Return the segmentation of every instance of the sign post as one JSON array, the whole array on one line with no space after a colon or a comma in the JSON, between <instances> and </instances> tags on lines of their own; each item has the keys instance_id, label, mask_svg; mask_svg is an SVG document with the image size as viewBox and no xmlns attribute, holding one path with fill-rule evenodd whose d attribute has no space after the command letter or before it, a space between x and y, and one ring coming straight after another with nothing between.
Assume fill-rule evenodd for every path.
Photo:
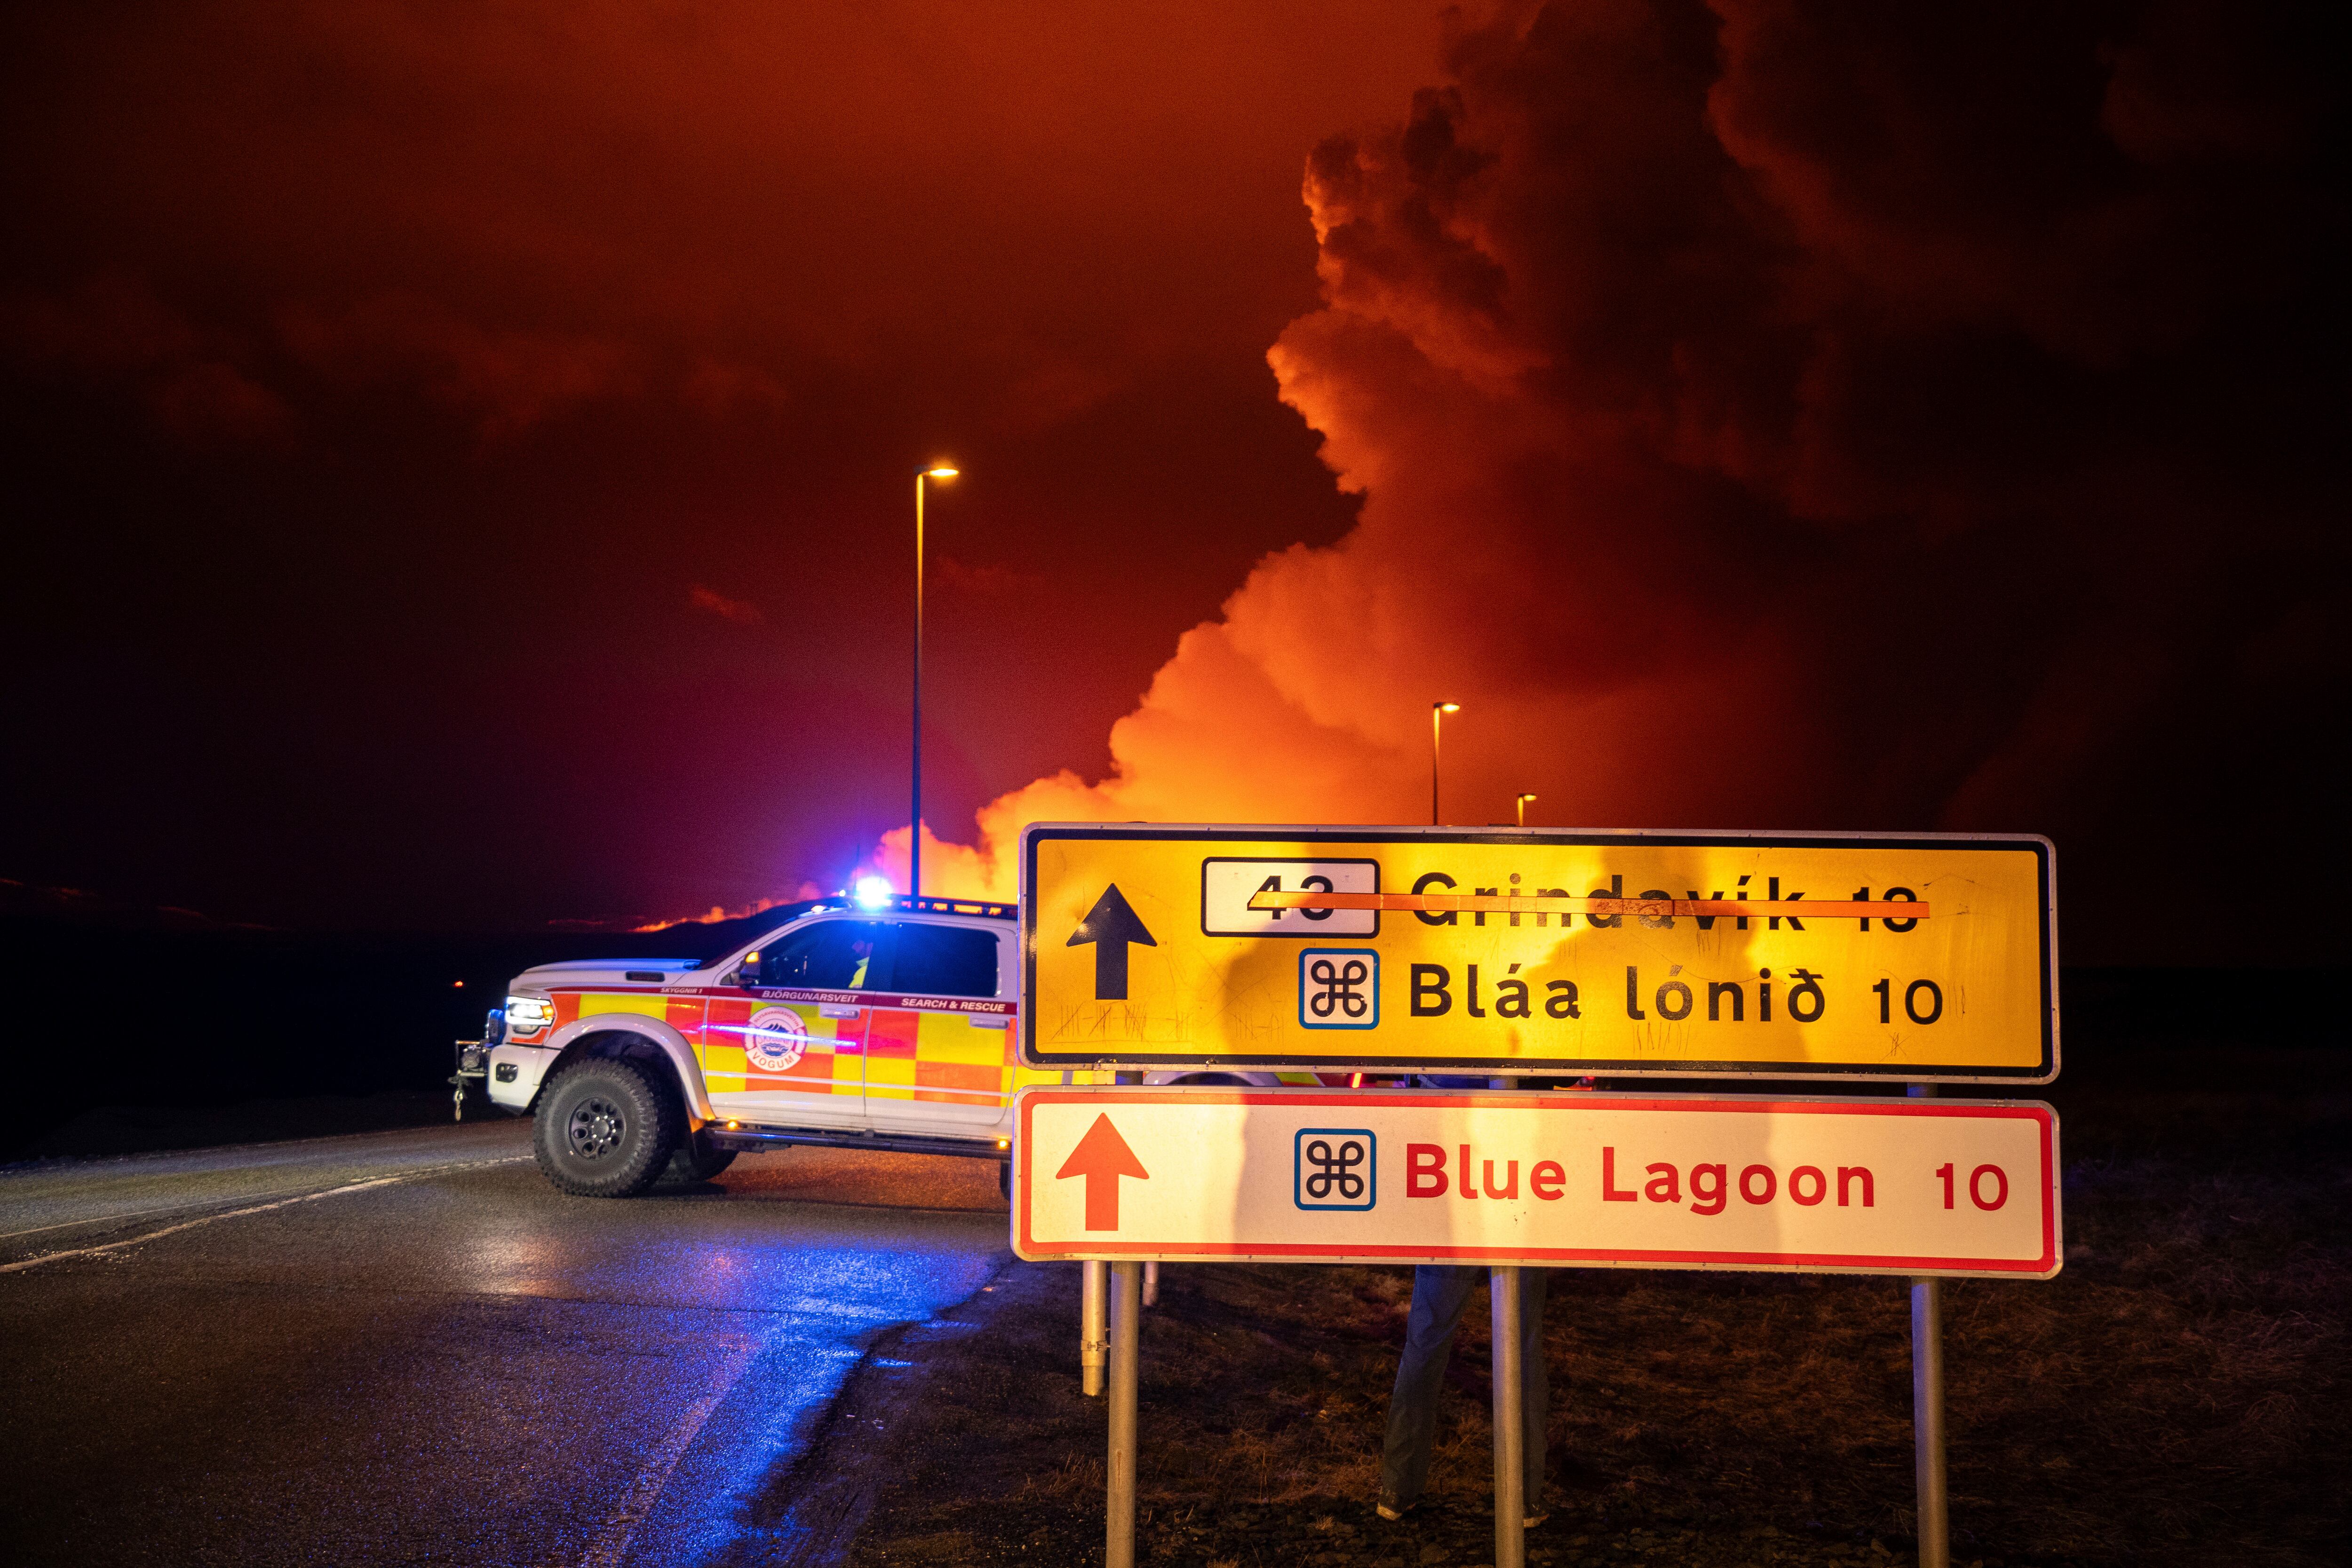
<instances>
[{"instance_id":1,"label":"sign post","mask_svg":"<svg viewBox=\"0 0 2352 1568\"><path fill-rule=\"evenodd\" d=\"M1943 1392L1943 1351L1941 1336L1941 1279L1915 1277L1910 1287L1915 1440L1916 1529L1918 1543L1918 1568L1949 1568L1948 1496L1946 1485L1946 1427ZM1909 1086L1914 1098L1932 1098L1937 1086L1921 1083Z\"/></svg>"},{"instance_id":2,"label":"sign post","mask_svg":"<svg viewBox=\"0 0 2352 1568\"><path fill-rule=\"evenodd\" d=\"M1524 1474L1517 1268L1565 1265L1887 1273L1910 1280L1921 1568L1948 1568L1940 1310L1944 1277L2053 1277L2061 1266L2055 1114L2040 1102L1934 1100L1937 1084L2047 1084L2059 1070L2053 850L2043 837L1037 824L1022 837L1023 1064L1063 1070L1276 1069L1503 1078L1549 1075L1906 1081L1911 1100L1289 1090L1031 1089L1017 1098L1013 1238L1018 1256L1087 1262L1087 1392L1111 1363L1110 1562L1132 1562L1137 1265L1182 1258L1486 1264L1493 1271L1496 1563L1523 1563Z\"/></svg>"},{"instance_id":3,"label":"sign post","mask_svg":"<svg viewBox=\"0 0 2352 1568\"><path fill-rule=\"evenodd\" d=\"M1082 1264L1081 1292L1081 1388L1087 1398L1102 1395L1109 1349L1107 1311L1108 1277L1106 1264L1097 1261Z\"/></svg>"},{"instance_id":4,"label":"sign post","mask_svg":"<svg viewBox=\"0 0 2352 1568\"><path fill-rule=\"evenodd\" d=\"M1524 1568L1525 1481L1525 1401L1519 1268L1515 1266L1498 1266L1490 1270L1493 1455L1496 1505L1496 1568Z\"/></svg>"},{"instance_id":5,"label":"sign post","mask_svg":"<svg viewBox=\"0 0 2352 1568\"><path fill-rule=\"evenodd\" d=\"M1946 1487L1946 1445L1941 1332L1941 1279L1924 1278L1913 1279L1910 1289L1915 1415L1915 1470L1919 1568L1949 1568L1948 1500Z\"/></svg>"},{"instance_id":6,"label":"sign post","mask_svg":"<svg viewBox=\"0 0 2352 1568\"><path fill-rule=\"evenodd\" d=\"M1522 1563L1525 1466L1517 1268L1528 1265L1889 1274L1912 1284L1923 1565L1944 1551L1938 1282L1949 1277L2052 1278L2063 1265L2056 1116L2047 1104L1918 1098L1835 1099L1669 1094L1057 1087L1024 1089L1016 1098L1012 1242L1021 1258L1109 1264L1110 1435L1108 1562L1131 1563L1138 1329L1143 1259L1484 1264L1492 1268L1497 1565Z\"/></svg>"},{"instance_id":7,"label":"sign post","mask_svg":"<svg viewBox=\"0 0 2352 1568\"><path fill-rule=\"evenodd\" d=\"M1108 1396L1108 1453L1107 1468L1106 1568L1133 1568L1137 1479L1137 1433L1139 1363L1140 1264L1127 1260L1110 1265L1110 1374Z\"/></svg>"}]
</instances>

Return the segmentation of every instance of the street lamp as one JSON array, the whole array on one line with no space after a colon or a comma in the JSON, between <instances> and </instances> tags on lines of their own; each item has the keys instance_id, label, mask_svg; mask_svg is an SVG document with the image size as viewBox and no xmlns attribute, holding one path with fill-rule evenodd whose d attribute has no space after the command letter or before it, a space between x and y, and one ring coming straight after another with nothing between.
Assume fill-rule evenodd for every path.
<instances>
[{"instance_id":1,"label":"street lamp","mask_svg":"<svg viewBox=\"0 0 2352 1568\"><path fill-rule=\"evenodd\" d=\"M958 477L958 468L940 462L919 471L916 477L915 540L915 574L912 721L909 896L920 895L921 752L921 687L923 632L924 515L927 480L947 481Z\"/></svg>"},{"instance_id":2,"label":"street lamp","mask_svg":"<svg viewBox=\"0 0 2352 1568\"><path fill-rule=\"evenodd\" d=\"M1433 733L1432 773L1432 826L1440 826L1442 821L1439 805L1439 766L1442 733L1442 719L1444 714L1460 711L1460 704L1449 701L1438 701L1432 704Z\"/></svg>"},{"instance_id":3,"label":"street lamp","mask_svg":"<svg viewBox=\"0 0 2352 1568\"><path fill-rule=\"evenodd\" d=\"M1521 828L1525 826L1525 807L1528 803L1537 800L1538 796L1532 793L1522 793L1516 796L1515 803L1517 826Z\"/></svg>"}]
</instances>

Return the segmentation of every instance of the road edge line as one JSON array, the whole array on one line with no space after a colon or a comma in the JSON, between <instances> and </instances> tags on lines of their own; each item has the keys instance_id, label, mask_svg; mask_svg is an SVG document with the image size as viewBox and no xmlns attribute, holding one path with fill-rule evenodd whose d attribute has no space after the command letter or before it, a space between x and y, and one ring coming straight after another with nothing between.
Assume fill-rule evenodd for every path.
<instances>
[{"instance_id":1,"label":"road edge line","mask_svg":"<svg viewBox=\"0 0 2352 1568\"><path fill-rule=\"evenodd\" d=\"M679 1418L594 1540L579 1560L579 1568L613 1568L623 1561L633 1540L635 1530L652 1510L683 1457L719 1404L733 1392L765 1343L754 1338L742 1342L723 1369L714 1386Z\"/></svg>"},{"instance_id":2,"label":"road edge line","mask_svg":"<svg viewBox=\"0 0 2352 1568\"><path fill-rule=\"evenodd\" d=\"M455 1171L520 1163L533 1158L528 1154L487 1161L459 1163L355 1183L268 1203L194 1218L132 1237L89 1247L51 1252L0 1265L0 1274L15 1273L52 1262L100 1255L142 1244L219 1221L256 1215L341 1194L387 1186L424 1177Z\"/></svg>"}]
</instances>

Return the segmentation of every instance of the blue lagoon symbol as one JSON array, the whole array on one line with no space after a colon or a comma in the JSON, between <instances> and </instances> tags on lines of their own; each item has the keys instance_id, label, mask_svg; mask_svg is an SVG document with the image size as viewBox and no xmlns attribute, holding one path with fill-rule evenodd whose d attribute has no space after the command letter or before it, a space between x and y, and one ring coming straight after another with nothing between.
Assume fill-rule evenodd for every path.
<instances>
[{"instance_id":1,"label":"blue lagoon symbol","mask_svg":"<svg viewBox=\"0 0 2352 1568\"><path fill-rule=\"evenodd\" d=\"M1379 1024L1379 952L1372 949L1307 948L1299 952L1299 1022L1302 1027L1317 1029L1371 1029Z\"/></svg>"},{"instance_id":2,"label":"blue lagoon symbol","mask_svg":"<svg viewBox=\"0 0 2352 1568\"><path fill-rule=\"evenodd\" d=\"M1297 1131L1294 1142L1294 1202L1300 1209L1366 1211L1374 1207L1377 1202L1376 1137L1369 1129L1306 1128Z\"/></svg>"}]
</instances>

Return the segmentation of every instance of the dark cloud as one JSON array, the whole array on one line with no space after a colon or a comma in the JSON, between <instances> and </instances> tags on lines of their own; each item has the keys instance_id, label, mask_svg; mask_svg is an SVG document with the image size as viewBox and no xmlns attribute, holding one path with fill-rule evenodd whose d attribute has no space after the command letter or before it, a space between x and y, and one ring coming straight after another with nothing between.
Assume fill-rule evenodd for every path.
<instances>
[{"instance_id":1,"label":"dark cloud","mask_svg":"<svg viewBox=\"0 0 2352 1568\"><path fill-rule=\"evenodd\" d=\"M486 329L427 297L395 292L377 295L332 314L305 304L288 307L278 323L280 341L294 360L329 383L360 386L390 381L414 388L470 420L484 441L509 437L594 400L634 397L640 390L627 345L588 334Z\"/></svg>"},{"instance_id":2,"label":"dark cloud","mask_svg":"<svg viewBox=\"0 0 2352 1568\"><path fill-rule=\"evenodd\" d=\"M1033 816L1415 821L1424 810L1429 700L1461 700L1446 741L1450 816L1496 821L1529 789L1549 823L2043 830L2059 838L2073 957L2307 957L2334 952L2340 915L2255 919L2182 899L2339 880L2346 331L2343 75L2315 6L2197 4L1945 8L1589 0L1458 19L1432 67L1423 4L1065 8L519 5L492 12L210 0L203 4L15 7L0 28L0 174L16 224L0 277L0 474L16 529L5 609L7 875L277 923L530 922L744 907L844 875L903 814L909 477L938 454L967 471L936 500L927 744L934 827L982 807L979 847L926 862L1009 890L1008 834Z\"/></svg>"},{"instance_id":3,"label":"dark cloud","mask_svg":"<svg viewBox=\"0 0 2352 1568\"><path fill-rule=\"evenodd\" d=\"M2059 839L2076 958L2313 958L2332 952L2340 916L2253 923L2195 915L2180 889L2203 879L2335 876L2345 839L2333 797L2347 662L2324 631L2346 589L2343 96L2312 8L2181 5L1962 9L1606 1L1513 12L1451 39L1451 82L1419 94L1403 125L1321 145L1307 170L1327 305L1285 331L1271 359L1344 487L1366 497L1360 526L1337 544L1269 557L1113 731L1114 770L1100 786L1046 780L983 814L990 852L1029 816L1413 820L1426 796L1428 700L1452 698L1447 788L1456 821L1506 818L1516 792L1538 791L1544 821L1607 825L2043 830Z\"/></svg>"},{"instance_id":4,"label":"dark cloud","mask_svg":"<svg viewBox=\"0 0 2352 1568\"><path fill-rule=\"evenodd\" d=\"M225 443L284 444L295 432L292 408L237 362L251 359L233 333L204 331L165 305L136 277L103 272L58 295L23 291L0 301L0 341L37 376L132 390L157 424L185 446L200 448Z\"/></svg>"},{"instance_id":5,"label":"dark cloud","mask_svg":"<svg viewBox=\"0 0 2352 1568\"><path fill-rule=\"evenodd\" d=\"M282 924L510 924L740 907L841 878L904 809L912 471L942 452L967 469L931 519L943 569L930 609L929 793L945 821L1063 762L1100 765L1104 735L1168 651L1267 548L1337 536L1351 516L1271 387L1263 346L1313 299L1312 245L1296 205L1298 160L1321 134L1384 110L1427 71L1440 0L1277 0L1223 8L891 0L852 7L536 0L484 10L350 0L33 1L0 11L0 186L11 224L0 267L0 498L11 523L0 647L0 873ZM763 615L753 626L697 605L696 586Z\"/></svg>"},{"instance_id":6,"label":"dark cloud","mask_svg":"<svg viewBox=\"0 0 2352 1568\"><path fill-rule=\"evenodd\" d=\"M695 608L718 616L722 619L744 625L758 625L766 618L757 605L745 601L730 598L697 583L689 586L688 600Z\"/></svg>"}]
</instances>

